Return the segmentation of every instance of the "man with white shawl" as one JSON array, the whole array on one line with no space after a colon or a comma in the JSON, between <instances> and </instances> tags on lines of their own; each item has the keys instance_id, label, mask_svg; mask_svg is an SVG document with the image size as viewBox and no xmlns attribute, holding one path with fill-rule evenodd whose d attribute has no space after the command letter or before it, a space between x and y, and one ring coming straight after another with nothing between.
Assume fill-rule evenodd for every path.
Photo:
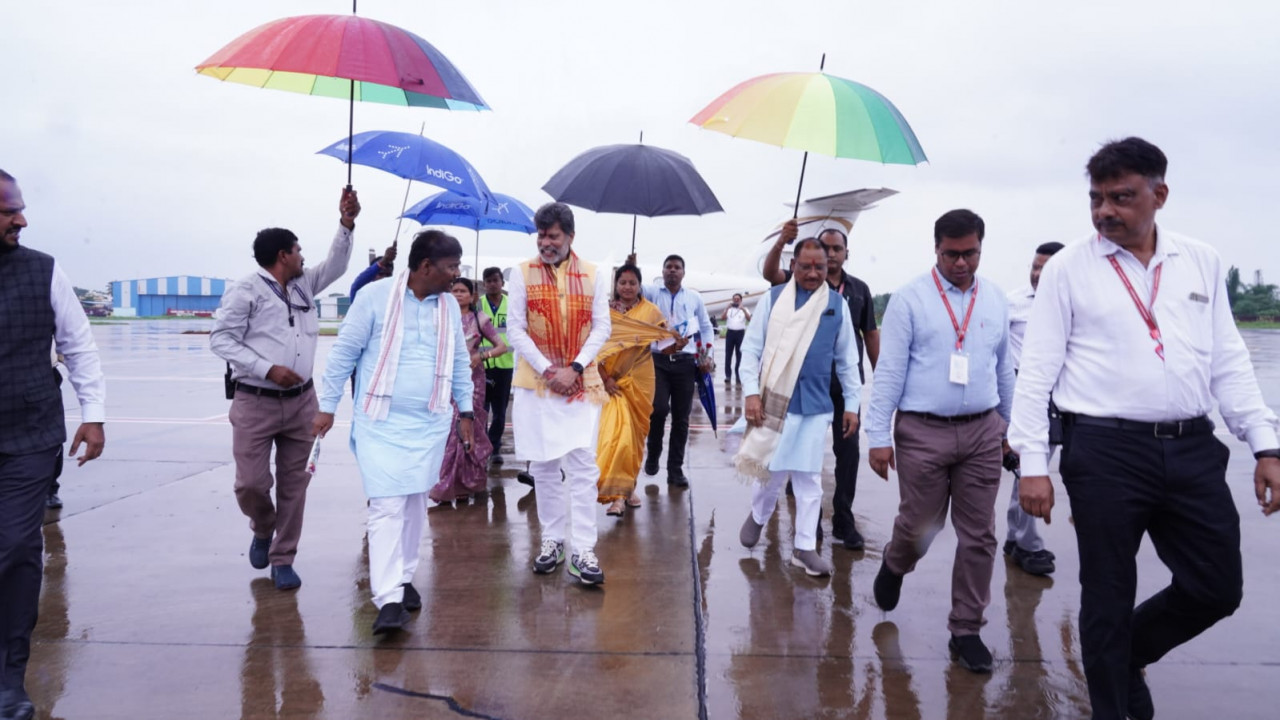
<instances>
[{"instance_id":1,"label":"man with white shawl","mask_svg":"<svg viewBox=\"0 0 1280 720\"><path fill-rule=\"evenodd\" d=\"M542 533L541 547L533 565L534 573L551 573L565 558L566 525L570 526L573 553L567 571L585 585L603 584L604 576L594 552L597 535L597 484L599 473L596 456L601 409L608 397L594 359L610 335L610 277L571 251L575 224L571 209L562 203L548 203L535 212L538 256L516 266L511 273L508 300L508 338L518 358L513 384L512 422L516 457L529 461L537 492L537 511Z\"/></svg>"},{"instance_id":2,"label":"man with white shawl","mask_svg":"<svg viewBox=\"0 0 1280 720\"><path fill-rule=\"evenodd\" d=\"M379 612L372 629L375 635L402 629L409 622L409 611L421 609L421 597L411 583L417 567L428 490L438 479L449 433L453 432L450 396L458 405L460 418L458 430L465 449L472 443L472 384L468 350L464 337L459 306L448 289L459 268L462 248L455 238L433 229L418 234L410 249L407 267L391 278L366 285L351 306L327 359L314 433L322 438L332 425L345 380L357 369L350 447L356 456L369 502L367 520L371 593Z\"/></svg>"},{"instance_id":3,"label":"man with white shawl","mask_svg":"<svg viewBox=\"0 0 1280 720\"><path fill-rule=\"evenodd\" d=\"M791 563L813 576L830 575L833 564L816 552L816 534L822 497L821 476L827 427L832 423L833 404L830 397L830 382L833 365L843 390L844 402L843 427L833 429L847 437L858 430L861 386L857 370L857 353L851 320L842 296L826 284L826 252L812 237L796 244L793 279L774 288L757 304L755 320L749 327L742 346L742 375L745 400L744 416L748 427L734 462L738 472L760 482L753 495L751 509L740 531L741 544L754 548L790 476L796 503L795 533Z\"/></svg>"}]
</instances>

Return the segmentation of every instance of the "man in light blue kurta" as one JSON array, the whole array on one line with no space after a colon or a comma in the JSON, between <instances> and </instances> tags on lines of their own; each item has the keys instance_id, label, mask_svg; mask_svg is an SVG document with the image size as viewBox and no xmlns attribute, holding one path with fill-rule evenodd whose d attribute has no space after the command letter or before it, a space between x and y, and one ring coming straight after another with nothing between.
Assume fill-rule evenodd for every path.
<instances>
[{"instance_id":1,"label":"man in light blue kurta","mask_svg":"<svg viewBox=\"0 0 1280 720\"><path fill-rule=\"evenodd\" d=\"M857 432L861 387L857 369L857 350L847 306L841 295L826 285L826 254L816 240L808 239L797 244L794 279L776 287L757 304L755 320L749 327L742 346L742 373L745 402L744 414L750 427L735 462L741 471L762 479L753 496L752 509L739 533L742 544L750 548L758 542L761 530L775 509L779 495L790 476L797 505L792 563L812 575L830 575L832 564L816 552L816 532L822 496L821 477L827 430L832 421L833 404L830 395L830 381L833 367L842 387L846 411L843 415L843 427L833 429L847 436ZM770 434L770 427L778 436L762 448L750 435ZM793 303L792 313L784 318L782 303ZM796 329L809 322L808 331Z\"/></svg>"},{"instance_id":2,"label":"man in light blue kurta","mask_svg":"<svg viewBox=\"0 0 1280 720\"><path fill-rule=\"evenodd\" d=\"M447 439L452 430L452 411L447 402L432 412L432 398L441 391L439 383L452 383L448 391L459 408L464 444L470 444L473 385L458 303L446 292L460 262L461 248L454 238L430 230L414 241L405 275L372 283L364 287L350 308L327 360L316 428L320 436L332 426L333 415L342 398L344 381L356 370L355 408L349 445L357 459L369 504L368 526L371 592L379 613L375 634L403 627L408 611L421 608L421 599L411 583L418 561L426 493L439 476ZM367 401L380 373L386 373L388 365L381 356L387 333L396 331L389 321L391 294L404 293L398 312L402 320L400 345L385 417L379 420ZM452 370L442 378L440 369L449 345L452 350ZM442 316L448 325L442 335L440 324Z\"/></svg>"}]
</instances>

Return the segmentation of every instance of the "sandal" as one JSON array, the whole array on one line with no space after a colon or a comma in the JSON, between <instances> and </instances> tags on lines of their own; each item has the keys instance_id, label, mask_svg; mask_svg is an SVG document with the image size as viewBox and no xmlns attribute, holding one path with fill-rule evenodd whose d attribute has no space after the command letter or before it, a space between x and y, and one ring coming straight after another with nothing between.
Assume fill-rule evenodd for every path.
<instances>
[{"instance_id":1,"label":"sandal","mask_svg":"<svg viewBox=\"0 0 1280 720\"><path fill-rule=\"evenodd\" d=\"M642 500L638 497L633 494L626 499L626 505L630 507L640 507L642 504Z\"/></svg>"},{"instance_id":2,"label":"sandal","mask_svg":"<svg viewBox=\"0 0 1280 720\"><path fill-rule=\"evenodd\" d=\"M609 516L622 517L625 511L625 506L619 501L614 501L608 508L605 515Z\"/></svg>"}]
</instances>

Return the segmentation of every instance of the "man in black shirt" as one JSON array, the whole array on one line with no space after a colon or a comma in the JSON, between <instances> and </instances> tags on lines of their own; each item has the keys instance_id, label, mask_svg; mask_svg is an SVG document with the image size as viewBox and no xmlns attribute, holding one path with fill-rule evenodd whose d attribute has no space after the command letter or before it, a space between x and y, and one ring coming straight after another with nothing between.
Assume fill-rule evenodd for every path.
<instances>
[{"instance_id":1,"label":"man in black shirt","mask_svg":"<svg viewBox=\"0 0 1280 720\"><path fill-rule=\"evenodd\" d=\"M848 257L847 236L836 228L826 228L816 236L826 251L828 259L828 284L843 296L848 304L857 342L859 357L859 379L865 384L862 359L865 352L874 370L879 354L879 332L876 325L873 296L867 284L844 271L843 267ZM851 508L855 494L860 456L858 434L843 439L840 433L833 433L833 450L836 459L835 490L833 501L832 535L841 541L846 549L859 550L864 547L864 539L856 527ZM779 268L783 249L798 237L798 222L793 219L785 223L774 245L766 256L762 270L764 278L774 284L786 283L792 274ZM834 405L834 416L837 428L845 410L841 387L833 370L831 382L831 395Z\"/></svg>"}]
</instances>

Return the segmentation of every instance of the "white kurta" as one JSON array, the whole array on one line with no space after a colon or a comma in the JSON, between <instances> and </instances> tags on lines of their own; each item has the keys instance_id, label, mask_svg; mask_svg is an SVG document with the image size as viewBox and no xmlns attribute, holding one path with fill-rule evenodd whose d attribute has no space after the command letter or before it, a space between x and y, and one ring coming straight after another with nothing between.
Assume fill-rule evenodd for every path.
<instances>
[{"instance_id":1,"label":"white kurta","mask_svg":"<svg viewBox=\"0 0 1280 720\"><path fill-rule=\"evenodd\" d=\"M420 301L407 289L403 307L405 332L387 419L376 423L362 411L364 394L371 380L383 334L383 313L394 282L384 281L365 285L349 309L327 361L320 400L320 411L334 413L342 397L344 384L355 366L358 370L350 444L360 468L366 494L370 499L424 493L438 480L448 435L452 430L452 409L446 406L443 412L433 413L428 410L436 370L438 302L445 302L455 338L451 395L461 411L472 411L473 384L459 307L451 294L431 295Z\"/></svg>"},{"instance_id":2,"label":"white kurta","mask_svg":"<svg viewBox=\"0 0 1280 720\"><path fill-rule=\"evenodd\" d=\"M562 396L550 394L540 397L534 389L513 388L512 420L515 450L518 459L538 462L559 459L575 449L590 448L594 454L597 444L601 406L581 399L571 402ZM529 362L535 372L542 372L551 365L527 333L527 298L523 275L513 271L508 288L508 337L518 356ZM585 367L589 365L610 335L609 304L611 285L608 274L597 267L592 310L592 329L576 360ZM587 372L597 372L592 366Z\"/></svg>"}]
</instances>

